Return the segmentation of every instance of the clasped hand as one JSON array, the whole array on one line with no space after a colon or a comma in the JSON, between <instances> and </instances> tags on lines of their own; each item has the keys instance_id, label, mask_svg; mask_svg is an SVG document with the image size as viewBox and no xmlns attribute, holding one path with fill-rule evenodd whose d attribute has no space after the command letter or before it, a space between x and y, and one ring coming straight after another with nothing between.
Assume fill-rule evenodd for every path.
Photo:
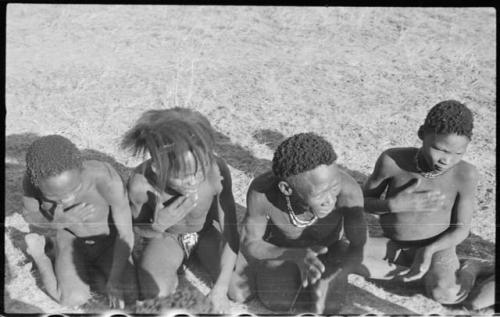
<instances>
[{"instance_id":1,"label":"clasped hand","mask_svg":"<svg viewBox=\"0 0 500 317\"><path fill-rule=\"evenodd\" d=\"M306 248L304 253L295 261L299 268L301 276L302 287L306 287L314 284L320 279L322 275L325 271L325 267L321 260L318 257L318 255L328 253L328 247L315 246L317 247Z\"/></svg>"},{"instance_id":2,"label":"clasped hand","mask_svg":"<svg viewBox=\"0 0 500 317\"><path fill-rule=\"evenodd\" d=\"M95 214L95 208L92 204L84 203L80 203L66 210L65 211L62 204L57 204L54 213L54 218L53 222L59 229L69 228L82 225L85 222L92 218Z\"/></svg>"},{"instance_id":3,"label":"clasped hand","mask_svg":"<svg viewBox=\"0 0 500 317\"><path fill-rule=\"evenodd\" d=\"M186 216L190 212L197 206L198 198L197 193L189 195L176 197L168 206L164 206L159 198L157 200L157 204L155 212L155 218L152 226L155 231L163 232L168 228L176 224Z\"/></svg>"}]
</instances>

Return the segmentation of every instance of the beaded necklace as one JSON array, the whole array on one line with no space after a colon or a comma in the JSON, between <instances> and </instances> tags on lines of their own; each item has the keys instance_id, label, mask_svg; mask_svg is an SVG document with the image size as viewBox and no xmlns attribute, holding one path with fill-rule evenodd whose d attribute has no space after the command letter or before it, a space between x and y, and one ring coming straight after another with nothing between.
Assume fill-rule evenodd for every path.
<instances>
[{"instance_id":1,"label":"beaded necklace","mask_svg":"<svg viewBox=\"0 0 500 317\"><path fill-rule=\"evenodd\" d=\"M419 149L416 153L414 160L416 166L417 172L425 178L432 179L441 175L445 173L448 170L440 171L434 171L426 172L420 167L419 160L419 156L421 152L421 149Z\"/></svg>"},{"instance_id":2,"label":"beaded necklace","mask_svg":"<svg viewBox=\"0 0 500 317\"><path fill-rule=\"evenodd\" d=\"M292 208L289 196L285 196L288 212L290 219L291 222L295 227L302 228L309 226L316 222L319 218L314 214L313 218L309 220L305 221L298 218Z\"/></svg>"}]
</instances>

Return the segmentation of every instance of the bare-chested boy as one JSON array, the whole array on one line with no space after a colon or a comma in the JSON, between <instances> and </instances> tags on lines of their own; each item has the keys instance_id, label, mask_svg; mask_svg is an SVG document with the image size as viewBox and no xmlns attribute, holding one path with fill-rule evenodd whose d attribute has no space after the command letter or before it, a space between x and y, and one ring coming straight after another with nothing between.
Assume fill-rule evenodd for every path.
<instances>
[{"instance_id":1,"label":"bare-chested boy","mask_svg":"<svg viewBox=\"0 0 500 317\"><path fill-rule=\"evenodd\" d=\"M257 177L251 183L247 196L247 213L243 223L242 238L242 250L244 257L239 256L236 271L240 275L238 300L242 301L256 294L263 304L273 311L290 312L297 310L313 311L317 313L334 313L339 311L345 292L349 268L358 266L361 259L361 251L367 236L367 228L363 216L363 198L361 189L353 178L339 169L335 163L337 156L330 143L323 138L313 133L301 133L288 138L280 144L274 154L272 170ZM343 235L349 242L349 246L341 242ZM343 256L338 256L341 251Z\"/></svg>"},{"instance_id":2,"label":"bare-chested boy","mask_svg":"<svg viewBox=\"0 0 500 317\"><path fill-rule=\"evenodd\" d=\"M418 130L418 135L422 142L421 148L394 148L384 151L377 160L374 170L364 186L365 204L365 211L380 215L380 223L386 238L373 238L367 243L365 255L368 259L386 260L385 265L380 262L376 265L366 265L372 278L383 278L400 277L405 281L411 281L423 278L427 295L439 302L445 304L453 304L461 302L466 299L476 278L480 274L493 272L493 264L471 259L460 266L455 249L469 234L472 214L476 205L475 196L478 177L478 172L474 166L462 160L472 136L473 118L471 111L465 106L457 101L450 100L438 103L430 110L424 123ZM485 303L485 297L493 298L493 294L488 295L488 287L483 287L484 291L479 292L471 299L473 308L478 308L474 301ZM395 269L395 264L410 268L405 270ZM381 197L385 192L385 200Z\"/></svg>"},{"instance_id":3,"label":"bare-chested boy","mask_svg":"<svg viewBox=\"0 0 500 317\"><path fill-rule=\"evenodd\" d=\"M196 253L201 262L207 269L215 282L209 296L213 312L223 312L228 310L228 291L236 257L239 248L234 199L232 193L230 172L224 160L214 154L214 133L208 120L198 112L183 108L174 108L166 110L152 110L144 113L134 127L127 132L122 142L122 147L132 149L135 155L148 153L151 157L137 167L128 184L129 194L136 232L147 241L138 266L139 283L143 300L152 299L169 295L176 289L178 282L177 270L192 252Z\"/></svg>"},{"instance_id":4,"label":"bare-chested boy","mask_svg":"<svg viewBox=\"0 0 500 317\"><path fill-rule=\"evenodd\" d=\"M37 265L44 286L49 295L64 305L71 306L78 306L85 303L91 297L89 284L104 286L110 301L110 306L116 308L124 308L124 298L128 304L136 301L136 280L131 255L133 240L131 213L124 184L115 170L107 163L93 160L83 161L80 152L70 140L58 135L48 135L40 138L32 143L27 152L26 159L27 170L23 182L24 195L23 200L23 213L27 221L32 225L55 230L55 254L54 265L44 250L45 238L35 233L26 235L27 250Z\"/></svg>"}]
</instances>

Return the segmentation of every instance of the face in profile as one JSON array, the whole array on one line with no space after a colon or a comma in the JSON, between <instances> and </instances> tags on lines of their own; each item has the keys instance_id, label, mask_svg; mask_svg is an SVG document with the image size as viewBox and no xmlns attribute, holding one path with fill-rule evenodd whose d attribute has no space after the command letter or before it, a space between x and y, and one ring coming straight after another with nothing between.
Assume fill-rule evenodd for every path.
<instances>
[{"instance_id":1,"label":"face in profile","mask_svg":"<svg viewBox=\"0 0 500 317\"><path fill-rule=\"evenodd\" d=\"M77 196L83 186L82 185L81 171L78 169L70 169L58 175L48 177L42 180L39 184L39 188L45 198L58 204L62 204L64 208L68 207L74 204Z\"/></svg>"},{"instance_id":2,"label":"face in profile","mask_svg":"<svg viewBox=\"0 0 500 317\"><path fill-rule=\"evenodd\" d=\"M470 140L468 137L462 135L452 134L442 134L426 133L423 139L422 154L427 165L430 170L438 172L443 172L450 169L460 161L465 153Z\"/></svg>"},{"instance_id":3,"label":"face in profile","mask_svg":"<svg viewBox=\"0 0 500 317\"><path fill-rule=\"evenodd\" d=\"M313 212L320 218L327 216L335 207L341 188L341 176L338 167L333 163L330 165L320 165L314 169L300 174L294 177L293 184L294 184L293 189L296 196L305 204L310 207L312 212Z\"/></svg>"},{"instance_id":4,"label":"face in profile","mask_svg":"<svg viewBox=\"0 0 500 317\"><path fill-rule=\"evenodd\" d=\"M203 171L207 172L209 168L208 159L203 160L203 163L197 163L194 155L189 150L182 155L181 161L182 159L184 162L184 169L180 171L172 171L167 178L167 187L174 190L182 195L187 195L196 193L201 185L205 180L205 175ZM152 166L153 172L158 173L158 166L153 163ZM204 168L200 165L203 164Z\"/></svg>"}]
</instances>

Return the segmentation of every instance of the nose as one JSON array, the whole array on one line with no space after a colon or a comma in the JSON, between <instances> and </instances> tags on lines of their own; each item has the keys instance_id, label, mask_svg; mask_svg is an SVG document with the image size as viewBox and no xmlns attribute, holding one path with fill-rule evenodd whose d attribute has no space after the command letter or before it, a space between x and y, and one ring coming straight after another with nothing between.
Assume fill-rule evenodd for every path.
<instances>
[{"instance_id":1,"label":"nose","mask_svg":"<svg viewBox=\"0 0 500 317\"><path fill-rule=\"evenodd\" d=\"M324 202L322 205L325 206L330 206L334 203L335 199L334 195L332 194L334 193L328 193Z\"/></svg>"},{"instance_id":2,"label":"nose","mask_svg":"<svg viewBox=\"0 0 500 317\"><path fill-rule=\"evenodd\" d=\"M442 156L438 162L442 164L443 165L448 165L451 161L451 157L446 155L447 156Z\"/></svg>"}]
</instances>

